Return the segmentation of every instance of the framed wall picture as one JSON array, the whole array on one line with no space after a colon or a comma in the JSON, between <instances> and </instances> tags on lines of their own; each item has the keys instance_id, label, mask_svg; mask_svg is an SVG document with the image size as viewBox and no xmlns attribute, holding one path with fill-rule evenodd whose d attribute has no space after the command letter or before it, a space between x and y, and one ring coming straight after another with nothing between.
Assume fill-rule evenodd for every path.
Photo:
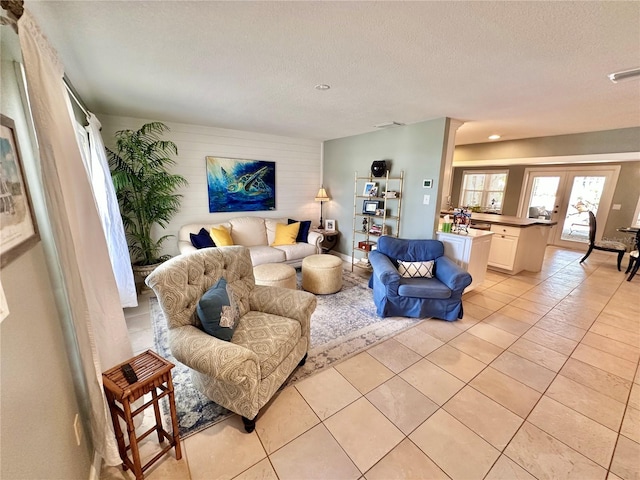
<instances>
[{"instance_id":1,"label":"framed wall picture","mask_svg":"<svg viewBox=\"0 0 640 480\"><path fill-rule=\"evenodd\" d=\"M325 230L329 232L334 232L336 229L336 221L333 219L325 219Z\"/></svg>"},{"instance_id":2,"label":"framed wall picture","mask_svg":"<svg viewBox=\"0 0 640 480\"><path fill-rule=\"evenodd\" d=\"M15 130L15 125L12 119L0 114L0 267L3 267L28 250L39 241L39 236L29 193L23 172L23 166Z\"/></svg>"},{"instance_id":3,"label":"framed wall picture","mask_svg":"<svg viewBox=\"0 0 640 480\"><path fill-rule=\"evenodd\" d=\"M206 156L206 168L210 213L219 212L268 211L276 209L276 163L271 161L241 159Z\"/></svg>"},{"instance_id":4,"label":"framed wall picture","mask_svg":"<svg viewBox=\"0 0 640 480\"><path fill-rule=\"evenodd\" d=\"M375 182L366 182L364 188L363 192L363 196L373 196L378 193L377 192L377 183Z\"/></svg>"}]
</instances>

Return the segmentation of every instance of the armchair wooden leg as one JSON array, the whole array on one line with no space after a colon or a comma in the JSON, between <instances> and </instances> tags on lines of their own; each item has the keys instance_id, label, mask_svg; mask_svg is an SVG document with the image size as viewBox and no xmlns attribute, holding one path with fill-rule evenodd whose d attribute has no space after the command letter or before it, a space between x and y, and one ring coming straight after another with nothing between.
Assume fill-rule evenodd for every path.
<instances>
[{"instance_id":1,"label":"armchair wooden leg","mask_svg":"<svg viewBox=\"0 0 640 480\"><path fill-rule=\"evenodd\" d=\"M249 419L243 416L242 419L244 426L246 432L249 433L253 432L255 428L255 418L253 419Z\"/></svg>"}]
</instances>

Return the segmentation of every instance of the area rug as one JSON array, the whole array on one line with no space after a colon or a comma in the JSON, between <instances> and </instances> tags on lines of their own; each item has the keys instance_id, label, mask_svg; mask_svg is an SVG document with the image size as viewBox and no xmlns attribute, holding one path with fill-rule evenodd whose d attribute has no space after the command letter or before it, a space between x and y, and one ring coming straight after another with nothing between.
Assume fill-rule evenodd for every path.
<instances>
[{"instance_id":1,"label":"area rug","mask_svg":"<svg viewBox=\"0 0 640 480\"><path fill-rule=\"evenodd\" d=\"M343 271L343 288L336 294L317 296L318 305L311 319L311 346L305 366L296 369L283 386L291 385L321 370L353 356L367 348L385 339L421 322L421 320L399 317L381 318L376 315L372 292L368 287L366 279L349 271ZM157 353L177 365L172 371L180 436L185 438L226 418L233 413L208 399L193 387L189 370L186 366L175 360L168 347L166 321L156 298L152 297L149 302L156 349ZM300 285L300 274L298 270L298 285ZM169 414L165 404L165 415Z\"/></svg>"}]
</instances>

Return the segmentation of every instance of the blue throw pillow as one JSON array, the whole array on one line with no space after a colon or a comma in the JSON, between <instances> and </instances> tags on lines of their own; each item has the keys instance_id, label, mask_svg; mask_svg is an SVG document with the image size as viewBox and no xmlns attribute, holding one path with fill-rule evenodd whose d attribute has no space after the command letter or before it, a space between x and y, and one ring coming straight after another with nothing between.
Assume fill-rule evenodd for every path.
<instances>
[{"instance_id":1,"label":"blue throw pillow","mask_svg":"<svg viewBox=\"0 0 640 480\"><path fill-rule=\"evenodd\" d=\"M197 306L197 314L200 321L205 332L215 337L225 341L230 341L234 333L236 324L239 319L239 311L235 303L232 299L232 295L227 289L227 281L222 277L218 282L205 293L200 300Z\"/></svg>"},{"instance_id":2,"label":"blue throw pillow","mask_svg":"<svg viewBox=\"0 0 640 480\"><path fill-rule=\"evenodd\" d=\"M307 243L308 239L308 235L311 225L311 221L300 221L300 226L296 240L296 242L302 242ZM298 222L298 220L288 219L288 224L290 224Z\"/></svg>"},{"instance_id":3,"label":"blue throw pillow","mask_svg":"<svg viewBox=\"0 0 640 480\"><path fill-rule=\"evenodd\" d=\"M190 238L192 245L198 249L212 247L216 246L208 231L202 227L198 234L190 234Z\"/></svg>"}]
</instances>

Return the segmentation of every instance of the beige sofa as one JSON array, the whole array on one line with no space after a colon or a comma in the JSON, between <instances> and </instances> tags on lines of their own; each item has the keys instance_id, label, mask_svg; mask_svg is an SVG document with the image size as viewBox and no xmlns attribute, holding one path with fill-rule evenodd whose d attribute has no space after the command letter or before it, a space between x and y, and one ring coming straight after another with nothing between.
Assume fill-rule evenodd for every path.
<instances>
[{"instance_id":1,"label":"beige sofa","mask_svg":"<svg viewBox=\"0 0 640 480\"><path fill-rule=\"evenodd\" d=\"M209 231L211 227L224 226L230 233L235 245L241 245L249 248L253 266L268 263L284 263L296 267L300 267L304 258L311 255L322 253L321 246L324 237L320 233L309 231L307 243L297 243L293 245L287 245L270 247L275 238L276 224L287 224L287 218L273 218L251 217L236 217L223 223L211 224L188 224L180 228L178 238L178 246L181 254L198 250L191 244L190 233L197 234L202 227Z\"/></svg>"},{"instance_id":2,"label":"beige sofa","mask_svg":"<svg viewBox=\"0 0 640 480\"><path fill-rule=\"evenodd\" d=\"M244 417L245 429L249 432L253 430L257 413L269 400L298 365L304 363L310 342L310 318L316 307L316 299L313 294L285 288L256 285L248 249L239 246L207 248L175 257L159 266L145 281L153 289L168 323L168 338L171 351L176 359L190 368L194 386L210 399ZM222 277L226 279L235 299L240 315L230 342L222 340L204 332L196 310L202 295Z\"/></svg>"}]
</instances>

